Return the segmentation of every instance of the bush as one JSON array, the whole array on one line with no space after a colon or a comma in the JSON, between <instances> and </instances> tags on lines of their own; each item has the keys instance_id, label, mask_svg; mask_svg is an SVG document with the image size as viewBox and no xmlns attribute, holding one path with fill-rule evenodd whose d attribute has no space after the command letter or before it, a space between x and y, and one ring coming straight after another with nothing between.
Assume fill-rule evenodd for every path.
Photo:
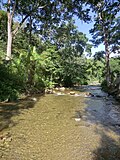
<instances>
[{"instance_id":1,"label":"bush","mask_svg":"<svg viewBox=\"0 0 120 160\"><path fill-rule=\"evenodd\" d=\"M16 100L18 96L20 91L21 85L19 82L19 77L11 72L10 69L10 65L0 64L0 101L3 101L7 99L11 101L14 100Z\"/></svg>"},{"instance_id":2,"label":"bush","mask_svg":"<svg viewBox=\"0 0 120 160\"><path fill-rule=\"evenodd\" d=\"M108 91L107 82L106 80L103 80L101 84L101 86L104 91Z\"/></svg>"},{"instance_id":3,"label":"bush","mask_svg":"<svg viewBox=\"0 0 120 160\"><path fill-rule=\"evenodd\" d=\"M85 80L84 85L88 85L88 81L87 83Z\"/></svg>"}]
</instances>

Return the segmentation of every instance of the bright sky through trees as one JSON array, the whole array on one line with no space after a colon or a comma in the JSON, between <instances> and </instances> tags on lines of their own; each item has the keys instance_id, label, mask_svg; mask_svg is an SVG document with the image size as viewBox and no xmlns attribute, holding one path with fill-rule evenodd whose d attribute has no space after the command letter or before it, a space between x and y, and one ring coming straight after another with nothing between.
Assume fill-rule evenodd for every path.
<instances>
[{"instance_id":1,"label":"bright sky through trees","mask_svg":"<svg viewBox=\"0 0 120 160\"><path fill-rule=\"evenodd\" d=\"M85 35L90 39L88 40L92 39L92 37L90 33L89 34L89 30L93 27L94 22L89 23L85 23L77 18L75 16L75 25L79 27L78 28L79 31L85 33L83 34L87 34ZM104 50L104 45L102 44L100 45L99 46L95 48L96 47L92 47L92 54L96 54L94 53L98 51Z\"/></svg>"},{"instance_id":2,"label":"bright sky through trees","mask_svg":"<svg viewBox=\"0 0 120 160\"><path fill-rule=\"evenodd\" d=\"M89 40L93 38L92 37L90 33L89 32L90 29L93 28L94 21L92 17L92 22L88 23L86 23L82 21L76 17L74 17L75 21L75 25L77 26L79 31L84 33L85 35L86 33L86 37L87 36ZM92 47L92 55L96 54L95 53L95 52L100 51L104 51L105 49L104 50L104 45L103 44L99 45L99 46L95 48L96 47ZM0 8L2 8L2 4L1 6L2 2L1 4L2 1L5 2L7 1L5 0L0 0ZM89 16L93 17L94 16L93 12L90 12L91 15ZM120 17L120 12L119 15Z\"/></svg>"}]
</instances>

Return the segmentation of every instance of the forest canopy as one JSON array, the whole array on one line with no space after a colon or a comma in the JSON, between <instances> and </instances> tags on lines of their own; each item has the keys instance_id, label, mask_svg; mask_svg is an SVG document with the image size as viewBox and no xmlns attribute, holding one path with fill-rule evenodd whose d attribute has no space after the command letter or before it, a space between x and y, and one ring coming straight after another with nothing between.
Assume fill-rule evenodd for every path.
<instances>
[{"instance_id":1,"label":"forest canopy","mask_svg":"<svg viewBox=\"0 0 120 160\"><path fill-rule=\"evenodd\" d=\"M92 81L97 81L101 82L105 80L108 87L113 83L116 78L120 73L119 68L120 64L119 57L110 59L110 54L114 52L119 52L120 48L120 34L119 30L120 26L120 18L118 15L120 7L119 0L114 1L100 0L99 3L93 0L46 0L42 1L36 0L37 1L27 0L26 1L20 0L10 0L1 2L0 19L0 100L2 101L7 99L12 100L16 99L21 93L42 93L46 88L50 89L57 86L71 87L75 85L81 85L90 83ZM90 13L91 9L95 14L93 27L90 31L93 37L92 44L84 33L80 32L75 24L74 16L77 16L78 18L86 23L90 23L92 21ZM102 43L105 45L105 51L98 52L91 58L86 57L84 53L87 53L90 57L92 45L97 46Z\"/></svg>"}]
</instances>

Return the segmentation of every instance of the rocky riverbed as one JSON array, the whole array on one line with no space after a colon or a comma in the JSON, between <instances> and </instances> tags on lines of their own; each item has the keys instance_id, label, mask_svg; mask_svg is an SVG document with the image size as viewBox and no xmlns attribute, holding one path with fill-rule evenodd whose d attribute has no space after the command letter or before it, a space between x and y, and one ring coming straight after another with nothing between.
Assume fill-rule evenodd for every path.
<instances>
[{"instance_id":1,"label":"rocky riverbed","mask_svg":"<svg viewBox=\"0 0 120 160\"><path fill-rule=\"evenodd\" d=\"M99 86L86 86L82 87L77 87L74 91L69 90L60 92L62 94L53 93L55 94L47 94L43 96L36 96L37 102L29 100L21 101L18 103L12 103L0 104L0 130L1 128L0 137L0 159L3 160L120 160L120 104L103 92ZM89 92L95 96L84 96ZM76 94L68 94L71 92Z\"/></svg>"}]
</instances>

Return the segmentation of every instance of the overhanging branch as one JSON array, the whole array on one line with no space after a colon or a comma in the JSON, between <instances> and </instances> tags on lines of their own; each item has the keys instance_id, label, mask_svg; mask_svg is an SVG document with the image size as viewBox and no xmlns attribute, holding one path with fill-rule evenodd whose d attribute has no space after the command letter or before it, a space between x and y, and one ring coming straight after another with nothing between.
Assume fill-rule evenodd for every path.
<instances>
[{"instance_id":1,"label":"overhanging branch","mask_svg":"<svg viewBox=\"0 0 120 160\"><path fill-rule=\"evenodd\" d=\"M43 5L45 6L38 6L36 7L27 14L17 26L13 32L12 31L13 37L15 37L18 31L22 26L22 25L29 16L35 11L36 11L36 8L42 9L48 5ZM12 17L14 15L15 7L16 3L14 6Z\"/></svg>"}]
</instances>

